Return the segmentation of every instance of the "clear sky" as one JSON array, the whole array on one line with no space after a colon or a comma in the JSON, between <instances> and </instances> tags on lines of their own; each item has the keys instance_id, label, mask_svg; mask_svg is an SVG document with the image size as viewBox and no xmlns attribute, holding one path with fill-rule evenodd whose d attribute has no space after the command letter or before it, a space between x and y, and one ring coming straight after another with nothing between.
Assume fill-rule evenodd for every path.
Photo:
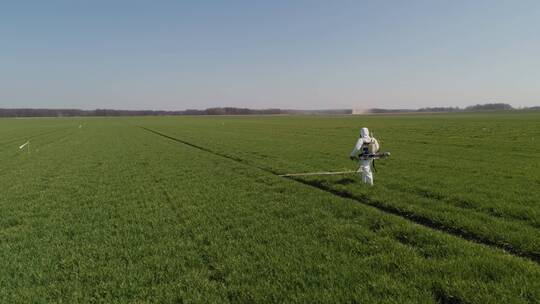
<instances>
[{"instance_id":1,"label":"clear sky","mask_svg":"<svg viewBox=\"0 0 540 304\"><path fill-rule=\"evenodd\" d=\"M71 0L26 1L2 1L0 8L0 107L38 107L57 108L178 109L229 106L257 108L367 108L371 107L410 108L429 106L460 106L488 102L508 102L515 106L540 105L540 1L427 0L423 1L293 1L158 1Z\"/></svg>"}]
</instances>

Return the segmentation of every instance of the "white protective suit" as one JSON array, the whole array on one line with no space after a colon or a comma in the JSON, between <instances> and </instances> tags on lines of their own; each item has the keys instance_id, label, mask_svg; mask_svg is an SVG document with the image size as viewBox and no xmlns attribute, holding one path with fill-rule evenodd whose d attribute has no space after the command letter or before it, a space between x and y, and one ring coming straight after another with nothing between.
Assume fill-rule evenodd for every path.
<instances>
[{"instance_id":1,"label":"white protective suit","mask_svg":"<svg viewBox=\"0 0 540 304\"><path fill-rule=\"evenodd\" d=\"M361 128L360 136L351 154L351 158L356 157L360 158L360 166L359 170L362 174L362 181L367 184L373 185L373 177L372 168L373 159L365 157L362 156L368 154L368 144L373 143L375 152L379 151L379 146L378 142L374 137L370 137L368 128Z\"/></svg>"}]
</instances>

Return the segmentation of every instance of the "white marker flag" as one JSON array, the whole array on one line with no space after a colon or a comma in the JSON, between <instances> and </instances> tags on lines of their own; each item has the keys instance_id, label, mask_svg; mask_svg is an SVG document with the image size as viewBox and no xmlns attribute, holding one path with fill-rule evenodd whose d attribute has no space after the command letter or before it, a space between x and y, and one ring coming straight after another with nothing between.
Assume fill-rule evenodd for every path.
<instances>
[{"instance_id":1,"label":"white marker flag","mask_svg":"<svg viewBox=\"0 0 540 304\"><path fill-rule=\"evenodd\" d=\"M22 144L19 148L20 149L22 149L29 144L29 141L25 142L27 143Z\"/></svg>"}]
</instances>

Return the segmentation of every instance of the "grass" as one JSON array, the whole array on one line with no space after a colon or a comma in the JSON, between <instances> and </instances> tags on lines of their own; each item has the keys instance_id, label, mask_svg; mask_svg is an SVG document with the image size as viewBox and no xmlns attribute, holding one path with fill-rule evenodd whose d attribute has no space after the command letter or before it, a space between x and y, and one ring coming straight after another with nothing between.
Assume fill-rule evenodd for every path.
<instances>
[{"instance_id":1,"label":"grass","mask_svg":"<svg viewBox=\"0 0 540 304\"><path fill-rule=\"evenodd\" d=\"M0 155L3 161L0 175L0 303L48 302L185 302L291 302L534 303L540 298L540 268L533 255L538 245L537 206L538 146L526 140L539 132L536 114L517 115L365 117L203 117L0 120ZM373 128L393 157L385 162L379 162L375 188L365 189L354 176L296 179L279 178L276 173L354 168L346 159L354 142L357 130L363 124ZM506 129L521 145L520 158L507 158L495 135ZM480 144L458 149L469 140L454 127L483 135L474 126L496 129L490 137L479 139ZM413 140L432 144L409 146L403 133L417 134ZM423 217L441 225L434 228L414 220ZM17 150L30 137L31 152ZM463 231L486 243L467 239L454 231ZM453 165L449 153L458 155L464 162ZM443 169L450 166L465 178L461 179ZM454 198L465 200L468 208L459 207ZM528 159L529 166L511 167ZM510 179L504 177L518 171L522 173ZM508 160L504 169L499 170L501 160ZM478 156L491 150L484 161Z\"/></svg>"},{"instance_id":2,"label":"grass","mask_svg":"<svg viewBox=\"0 0 540 304\"><path fill-rule=\"evenodd\" d=\"M515 253L539 261L540 257L539 213L538 200L540 196L540 145L535 142L540 136L540 114L533 112L516 114L480 114L400 116L349 118L273 118L247 119L221 118L201 120L197 118L185 121L163 120L149 122L156 130L208 148L235 158L240 158L252 165L281 173L350 169L354 166L346 159L360 125L369 125L383 141L383 148L393 152L392 160L378 162L380 173L376 174L376 188L359 187L358 180L352 183L342 177L307 177L303 180L348 193L372 205L430 221L449 230L455 230L484 242L492 243Z\"/></svg>"}]
</instances>

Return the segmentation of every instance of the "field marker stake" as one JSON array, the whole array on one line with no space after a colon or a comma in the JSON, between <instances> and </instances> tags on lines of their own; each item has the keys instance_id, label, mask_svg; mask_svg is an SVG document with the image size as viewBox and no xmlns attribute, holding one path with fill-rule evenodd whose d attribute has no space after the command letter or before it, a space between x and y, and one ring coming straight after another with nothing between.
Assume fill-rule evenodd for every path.
<instances>
[{"instance_id":1,"label":"field marker stake","mask_svg":"<svg viewBox=\"0 0 540 304\"><path fill-rule=\"evenodd\" d=\"M28 141L20 146L19 147L20 151L21 150L26 146L29 154L30 152L30 141Z\"/></svg>"},{"instance_id":2,"label":"field marker stake","mask_svg":"<svg viewBox=\"0 0 540 304\"><path fill-rule=\"evenodd\" d=\"M345 174L358 173L358 171L354 171L348 170L350 171L329 172L320 172L300 173L295 173L278 175L278 176L283 177L302 176L321 175L336 175Z\"/></svg>"}]
</instances>

